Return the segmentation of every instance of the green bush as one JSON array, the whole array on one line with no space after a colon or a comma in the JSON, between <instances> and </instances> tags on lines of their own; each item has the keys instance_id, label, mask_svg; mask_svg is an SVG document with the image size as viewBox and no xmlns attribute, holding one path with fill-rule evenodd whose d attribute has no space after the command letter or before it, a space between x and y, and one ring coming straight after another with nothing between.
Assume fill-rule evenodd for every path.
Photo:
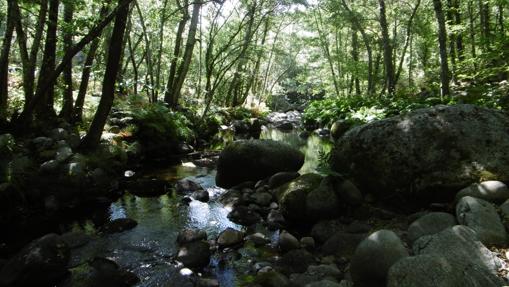
<instances>
[{"instance_id":1,"label":"green bush","mask_svg":"<svg viewBox=\"0 0 509 287\"><path fill-rule=\"evenodd\" d=\"M190 121L181 113L170 110L169 108L162 104L157 103L155 104L149 104L138 110L134 111L133 116L135 128L134 127L133 133L134 137L138 139L143 146L152 146L156 145L170 147L170 148L175 147L181 142L187 142L192 140L194 136L193 132L190 127L191 125Z\"/></svg>"}]
</instances>

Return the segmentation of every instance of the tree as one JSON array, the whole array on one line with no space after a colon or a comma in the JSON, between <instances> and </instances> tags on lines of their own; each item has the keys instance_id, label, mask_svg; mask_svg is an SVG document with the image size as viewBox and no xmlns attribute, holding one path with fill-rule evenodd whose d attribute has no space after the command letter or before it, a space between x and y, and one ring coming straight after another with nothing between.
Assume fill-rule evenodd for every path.
<instances>
[{"instance_id":1,"label":"tree","mask_svg":"<svg viewBox=\"0 0 509 287\"><path fill-rule=\"evenodd\" d=\"M450 79L448 61L447 50L447 46L446 42L447 36L444 13L443 14L442 4L441 0L433 0L434 9L438 25L438 37L440 56L440 63L441 95L442 97L450 95L450 89L449 85Z\"/></svg>"},{"instance_id":2,"label":"tree","mask_svg":"<svg viewBox=\"0 0 509 287\"><path fill-rule=\"evenodd\" d=\"M124 0L118 0L118 11L116 15L112 34L109 45L107 64L103 81L102 96L96 113L87 134L82 140L81 147L85 149L93 149L99 145L103 129L110 111L113 104L115 90L115 86L119 69L121 65L121 57L123 46L123 42L126 25L130 9L128 5L123 5Z\"/></svg>"}]
</instances>

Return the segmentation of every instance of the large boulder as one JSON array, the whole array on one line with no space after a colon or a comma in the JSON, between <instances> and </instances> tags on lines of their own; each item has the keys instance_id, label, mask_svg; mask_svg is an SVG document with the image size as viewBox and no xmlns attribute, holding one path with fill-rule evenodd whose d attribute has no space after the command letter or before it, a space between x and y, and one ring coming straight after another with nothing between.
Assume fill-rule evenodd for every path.
<instances>
[{"instance_id":1,"label":"large boulder","mask_svg":"<svg viewBox=\"0 0 509 287\"><path fill-rule=\"evenodd\" d=\"M501 280L485 269L476 268L472 268L467 272L463 272L462 265L453 261L449 261L445 258L439 255L420 255L413 257L408 257L401 260L394 264L389 270L387 282L387 287L404 287L408 286L417 287L427 287L431 286L438 287L443 287L460 286L465 287L488 286L500 286Z\"/></svg>"},{"instance_id":2,"label":"large boulder","mask_svg":"<svg viewBox=\"0 0 509 287\"><path fill-rule=\"evenodd\" d=\"M452 264L459 264L458 270L464 274L468 274L475 271L484 270L484 274L491 274L491 277L496 277L497 272L503 263L497 256L483 245L479 240L475 231L468 227L461 225L448 228L436 234L420 237L413 245L413 250L416 255L436 255L444 258Z\"/></svg>"},{"instance_id":3,"label":"large boulder","mask_svg":"<svg viewBox=\"0 0 509 287\"><path fill-rule=\"evenodd\" d=\"M376 286L381 282L385 282L389 270L393 264L402 259L409 256L408 252L399 237L394 232L387 230L381 230L372 234L360 243L356 250L351 262L350 270L355 286Z\"/></svg>"},{"instance_id":4,"label":"large boulder","mask_svg":"<svg viewBox=\"0 0 509 287\"><path fill-rule=\"evenodd\" d=\"M301 152L287 144L270 140L246 140L244 141L236 141L227 146L220 154L217 166L216 184L221 187L229 188L246 181L257 181L268 177L280 172L298 171L302 166L304 162L304 156Z\"/></svg>"},{"instance_id":5,"label":"large boulder","mask_svg":"<svg viewBox=\"0 0 509 287\"><path fill-rule=\"evenodd\" d=\"M301 176L288 183L285 184L276 190L276 196L280 205L280 208L284 217L290 220L297 221L302 220L307 221L311 219L307 215L307 197L311 192L319 187L323 177L317 174L310 173Z\"/></svg>"},{"instance_id":6,"label":"large boulder","mask_svg":"<svg viewBox=\"0 0 509 287\"><path fill-rule=\"evenodd\" d=\"M70 251L68 246L61 236L54 234L50 234L33 241L7 262L4 267L0 270L0 286L55 286L68 272L67 266L70 255Z\"/></svg>"},{"instance_id":7,"label":"large boulder","mask_svg":"<svg viewBox=\"0 0 509 287\"><path fill-rule=\"evenodd\" d=\"M470 105L457 105L455 106L438 106L414 111L408 114L370 123L352 129L336 141L331 158L332 169L343 174L348 173L364 192L369 192L383 197L397 193L408 198L420 197L420 201L426 200L451 199L459 189L482 179L509 180L509 115L501 111Z\"/></svg>"}]
</instances>

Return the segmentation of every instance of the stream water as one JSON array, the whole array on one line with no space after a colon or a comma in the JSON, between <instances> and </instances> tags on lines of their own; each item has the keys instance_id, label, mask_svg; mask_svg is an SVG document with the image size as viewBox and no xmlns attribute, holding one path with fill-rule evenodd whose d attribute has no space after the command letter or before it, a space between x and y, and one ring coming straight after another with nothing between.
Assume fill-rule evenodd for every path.
<instances>
[{"instance_id":1,"label":"stream water","mask_svg":"<svg viewBox=\"0 0 509 287\"><path fill-rule=\"evenodd\" d=\"M217 199L224 190L215 186L215 169L195 167L185 164L160 169L143 171L144 175L170 181L174 181L184 178L188 178L200 184L209 192L211 199L208 203L192 201L189 206L182 205L180 196L165 195L154 198L141 198L127 193L117 201L112 204L106 212L110 220L127 217L135 220L139 223L136 228L121 233L97 237L88 244L74 251L72 255L71 264L77 266L86 261L97 256L111 259L117 262L121 267L133 272L142 280L137 286L186 286L185 280L178 272L171 258L177 252L176 238L179 231L184 228L197 228L206 230L210 239L214 238L222 231L228 227L239 229L243 228L227 219L228 211ZM264 129L260 138L282 141L300 149L305 155L305 163L300 172L305 173L315 170L318 164L321 152L330 148L330 144L313 134L305 139L299 137L298 131L284 132L274 129ZM242 259L234 266L219 264L219 258L213 258L208 276L217 278L221 286L238 286L238 276L242 265L249 266L249 256L243 253ZM83 231L94 235L97 231L93 218L82 221L73 223L71 227L73 231Z\"/></svg>"}]
</instances>

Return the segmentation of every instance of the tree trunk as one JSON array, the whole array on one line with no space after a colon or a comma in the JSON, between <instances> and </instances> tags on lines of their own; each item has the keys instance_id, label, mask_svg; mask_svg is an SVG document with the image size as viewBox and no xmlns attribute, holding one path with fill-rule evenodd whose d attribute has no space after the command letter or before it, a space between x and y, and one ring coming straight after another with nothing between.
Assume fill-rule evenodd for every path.
<instances>
[{"instance_id":1,"label":"tree trunk","mask_svg":"<svg viewBox=\"0 0 509 287\"><path fill-rule=\"evenodd\" d=\"M469 22L470 37L471 47L471 54L472 58L476 59L476 47L475 28L474 17L473 4L473 0L469 0L468 4ZM475 60L473 61L474 69L477 69L477 65Z\"/></svg>"},{"instance_id":2,"label":"tree trunk","mask_svg":"<svg viewBox=\"0 0 509 287\"><path fill-rule=\"evenodd\" d=\"M351 42L352 50L352 57L354 64L354 69L352 75L352 83L355 87L355 95L359 97L361 93L360 89L359 72L359 51L358 38L358 34L356 30L352 29L351 34L352 32L352 44Z\"/></svg>"},{"instance_id":3,"label":"tree trunk","mask_svg":"<svg viewBox=\"0 0 509 287\"><path fill-rule=\"evenodd\" d=\"M8 0L8 8L6 29L2 46L2 49L0 53L0 120L4 120L6 118L8 98L8 72L9 58L14 29L16 25L15 12L15 0Z\"/></svg>"},{"instance_id":4,"label":"tree trunk","mask_svg":"<svg viewBox=\"0 0 509 287\"><path fill-rule=\"evenodd\" d=\"M182 62L179 67L173 87L172 92L173 95L171 105L173 107L177 107L181 95L181 91L191 63L194 48L196 41L196 35L199 17L202 3L200 2L195 2L193 6L193 11L190 24L184 53Z\"/></svg>"},{"instance_id":5,"label":"tree trunk","mask_svg":"<svg viewBox=\"0 0 509 287\"><path fill-rule=\"evenodd\" d=\"M441 69L440 73L441 83L441 97L448 96L450 93L449 82L450 80L449 75L449 71L447 55L447 46L446 42L447 36L444 13L443 14L442 4L441 0L433 0L434 8L438 25L438 35L440 54L440 63Z\"/></svg>"},{"instance_id":6,"label":"tree trunk","mask_svg":"<svg viewBox=\"0 0 509 287\"><path fill-rule=\"evenodd\" d=\"M73 90L72 65L72 61L67 65L65 67L63 73L63 78L65 86L63 94L63 104L62 109L59 116L68 121L71 119L73 108ZM72 26L74 10L74 1L69 1L65 2L64 9L64 21L69 27L64 30L63 34L64 50L70 49L73 45L73 33L68 29Z\"/></svg>"},{"instance_id":7,"label":"tree trunk","mask_svg":"<svg viewBox=\"0 0 509 287\"><path fill-rule=\"evenodd\" d=\"M101 99L95 115L87 134L82 142L81 147L85 149L93 149L97 147L100 142L102 132L113 103L115 90L115 86L118 72L121 65L121 57L123 46L122 47L125 32L126 24L129 13L129 5L121 6L123 0L118 0L120 9L119 9L116 15L113 31L110 41L108 52L108 59L106 69L104 76Z\"/></svg>"},{"instance_id":8,"label":"tree trunk","mask_svg":"<svg viewBox=\"0 0 509 287\"><path fill-rule=\"evenodd\" d=\"M167 104L171 106L175 101L172 97L175 95L173 91L173 87L177 70L178 62L180 56L183 36L186 24L189 20L188 5L188 0L185 0L183 7L178 0L177 3L182 11L182 18L178 25L174 49L173 57L170 65L170 69L167 83L166 87L164 100Z\"/></svg>"},{"instance_id":9,"label":"tree trunk","mask_svg":"<svg viewBox=\"0 0 509 287\"><path fill-rule=\"evenodd\" d=\"M57 36L58 16L60 1L58 0L50 0L49 5L46 37L44 53L40 70L36 93L40 95L39 105L37 107L37 114L40 118L45 119L52 118L56 116L54 108L54 94L55 82L51 83L48 82L48 75L52 73L55 69ZM45 91L41 90L46 87Z\"/></svg>"},{"instance_id":10,"label":"tree trunk","mask_svg":"<svg viewBox=\"0 0 509 287\"><path fill-rule=\"evenodd\" d=\"M451 31L449 31L449 51L451 66L451 70L453 78L453 81L456 81L455 76L456 70L456 55L457 57L456 49L455 44L456 46L456 37L455 32ZM454 24L455 20L454 13L454 7L453 0L447 0L447 11L446 15L447 17L447 21L450 25Z\"/></svg>"},{"instance_id":11,"label":"tree trunk","mask_svg":"<svg viewBox=\"0 0 509 287\"><path fill-rule=\"evenodd\" d=\"M379 0L380 18L380 23L382 34L382 38L384 54L385 79L386 87L387 85L387 90L389 94L394 94L396 88L395 77L393 62L393 52L392 41L389 36L387 19L386 16L385 0Z\"/></svg>"}]
</instances>

